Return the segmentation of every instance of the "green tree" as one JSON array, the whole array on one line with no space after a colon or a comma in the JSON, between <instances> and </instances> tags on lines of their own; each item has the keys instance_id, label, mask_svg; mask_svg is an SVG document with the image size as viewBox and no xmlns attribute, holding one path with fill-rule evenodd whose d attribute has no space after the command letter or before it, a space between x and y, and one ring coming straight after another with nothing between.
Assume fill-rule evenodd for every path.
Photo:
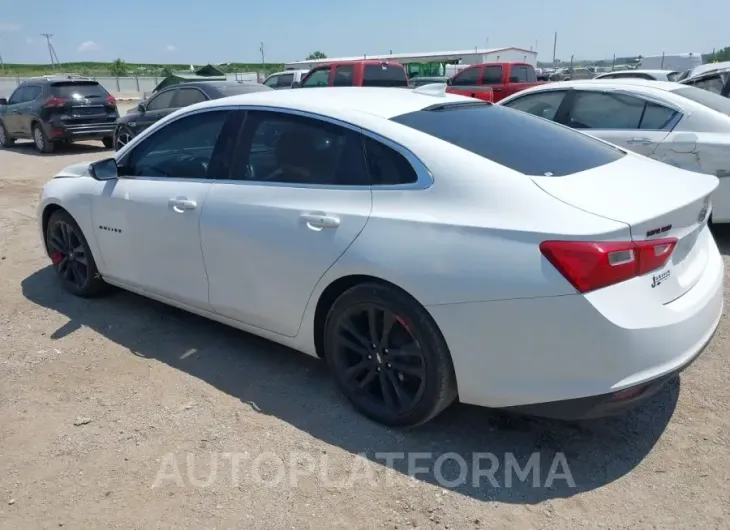
<instances>
[{"instance_id":1,"label":"green tree","mask_svg":"<svg viewBox=\"0 0 730 530\"><path fill-rule=\"evenodd\" d=\"M109 69L111 74L116 77L121 77L127 75L128 71L127 64L121 58L117 58L116 60L112 62Z\"/></svg>"},{"instance_id":2,"label":"green tree","mask_svg":"<svg viewBox=\"0 0 730 530\"><path fill-rule=\"evenodd\" d=\"M171 66L169 65L165 65L167 66L163 66L161 73L162 73L162 76L167 77L173 74L173 70Z\"/></svg>"},{"instance_id":3,"label":"green tree","mask_svg":"<svg viewBox=\"0 0 730 530\"><path fill-rule=\"evenodd\" d=\"M326 59L328 55L318 50L314 52L307 56L306 60L315 60Z\"/></svg>"}]
</instances>

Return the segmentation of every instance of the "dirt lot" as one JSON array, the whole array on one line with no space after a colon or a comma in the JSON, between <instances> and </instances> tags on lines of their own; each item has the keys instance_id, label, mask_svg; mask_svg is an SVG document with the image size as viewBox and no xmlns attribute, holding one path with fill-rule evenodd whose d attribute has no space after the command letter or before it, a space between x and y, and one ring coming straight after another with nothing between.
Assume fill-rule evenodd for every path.
<instances>
[{"instance_id":1,"label":"dirt lot","mask_svg":"<svg viewBox=\"0 0 730 530\"><path fill-rule=\"evenodd\" d=\"M451 528L727 528L730 499L730 416L728 323L726 319L707 351L686 373L640 409L622 418L573 424L513 417L472 407L454 406L430 425L414 431L389 430L362 418L338 395L321 363L290 350L122 291L95 301L77 300L59 289L40 244L34 219L40 186L62 166L109 155L91 142L39 157L28 144L0 152L0 524L1 529L50 528ZM481 453L490 453L501 465L490 481L463 464ZM540 455L539 473L523 481L508 475L509 452L524 469L533 453ZM575 487L564 476L549 483L549 467L562 452ZM410 478L408 454L427 470ZM724 252L730 250L730 230L717 235ZM442 467L437 459L442 453L457 453ZM402 453L387 466L385 452ZM458 481L460 471L467 472L467 481ZM455 481L451 489L442 479Z\"/></svg>"}]
</instances>

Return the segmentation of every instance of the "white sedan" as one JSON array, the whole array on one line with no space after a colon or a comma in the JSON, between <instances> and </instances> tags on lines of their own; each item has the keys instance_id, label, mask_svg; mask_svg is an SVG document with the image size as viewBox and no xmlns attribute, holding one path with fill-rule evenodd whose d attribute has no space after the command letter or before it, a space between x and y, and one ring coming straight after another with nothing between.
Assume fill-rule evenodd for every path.
<instances>
[{"instance_id":1,"label":"white sedan","mask_svg":"<svg viewBox=\"0 0 730 530\"><path fill-rule=\"evenodd\" d=\"M564 418L613 414L648 396L701 353L717 326L723 307L723 262L707 225L715 176L689 176L685 171L641 157L531 115L427 87L410 91L379 88L337 88L262 92L211 101L184 108L155 124L109 159L65 168L43 188L37 218L45 247L61 283L73 294L88 298L118 286L326 359L337 385L360 412L388 425L416 425L429 420L454 401Z\"/></svg>"},{"instance_id":2,"label":"white sedan","mask_svg":"<svg viewBox=\"0 0 730 530\"><path fill-rule=\"evenodd\" d=\"M677 83L627 79L624 80L580 81L547 84L525 90L501 100L499 104L543 117L582 131L632 151L690 171L714 175L720 178L720 184L712 199L713 209L712 222L717 223L730 223L730 127L730 100L702 89Z\"/></svg>"}]
</instances>

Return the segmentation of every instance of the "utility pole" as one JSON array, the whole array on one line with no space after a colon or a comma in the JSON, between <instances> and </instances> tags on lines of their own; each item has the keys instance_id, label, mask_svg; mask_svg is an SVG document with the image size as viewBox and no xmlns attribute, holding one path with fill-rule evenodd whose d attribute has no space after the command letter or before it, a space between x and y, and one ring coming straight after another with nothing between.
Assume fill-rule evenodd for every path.
<instances>
[{"instance_id":1,"label":"utility pole","mask_svg":"<svg viewBox=\"0 0 730 530\"><path fill-rule=\"evenodd\" d=\"M46 37L49 54L51 61L51 66L55 69L58 65L60 69L60 63L57 56L54 48L51 42L51 37L52 39L53 34L45 33L41 33L41 36Z\"/></svg>"},{"instance_id":2,"label":"utility pole","mask_svg":"<svg viewBox=\"0 0 730 530\"><path fill-rule=\"evenodd\" d=\"M0 68L3 72L4 74L5 70L3 59L1 53L0 55ZM2 35L0 32L0 37L2 37Z\"/></svg>"},{"instance_id":3,"label":"utility pole","mask_svg":"<svg viewBox=\"0 0 730 530\"><path fill-rule=\"evenodd\" d=\"M266 77L265 70L265 53L264 44L262 41L260 44L260 50L262 62L262 74L265 78Z\"/></svg>"},{"instance_id":4,"label":"utility pole","mask_svg":"<svg viewBox=\"0 0 730 530\"><path fill-rule=\"evenodd\" d=\"M559 35L555 31L554 36L553 57L553 64L555 64L556 58L557 37Z\"/></svg>"}]
</instances>

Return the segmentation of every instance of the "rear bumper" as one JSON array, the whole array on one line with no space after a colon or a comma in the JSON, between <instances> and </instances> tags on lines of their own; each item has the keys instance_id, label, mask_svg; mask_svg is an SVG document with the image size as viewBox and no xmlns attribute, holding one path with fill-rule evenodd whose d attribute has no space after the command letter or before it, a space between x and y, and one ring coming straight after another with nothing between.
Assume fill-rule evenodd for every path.
<instances>
[{"instance_id":1,"label":"rear bumper","mask_svg":"<svg viewBox=\"0 0 730 530\"><path fill-rule=\"evenodd\" d=\"M668 304L650 304L638 289L635 296L618 296L608 288L590 294L435 306L427 308L438 324L450 349L456 374L460 401L466 403L495 408L512 408L562 418L590 417L617 413L648 397L665 382L689 365L705 348L718 326L723 308L724 265L714 240L708 237L708 262L702 278L683 296Z\"/></svg>"},{"instance_id":2,"label":"rear bumper","mask_svg":"<svg viewBox=\"0 0 730 530\"><path fill-rule=\"evenodd\" d=\"M46 124L46 134L51 141L58 140L80 140L101 139L107 137L113 137L116 126L116 121L114 121L99 123L85 123L69 125L62 122L51 122Z\"/></svg>"}]
</instances>

